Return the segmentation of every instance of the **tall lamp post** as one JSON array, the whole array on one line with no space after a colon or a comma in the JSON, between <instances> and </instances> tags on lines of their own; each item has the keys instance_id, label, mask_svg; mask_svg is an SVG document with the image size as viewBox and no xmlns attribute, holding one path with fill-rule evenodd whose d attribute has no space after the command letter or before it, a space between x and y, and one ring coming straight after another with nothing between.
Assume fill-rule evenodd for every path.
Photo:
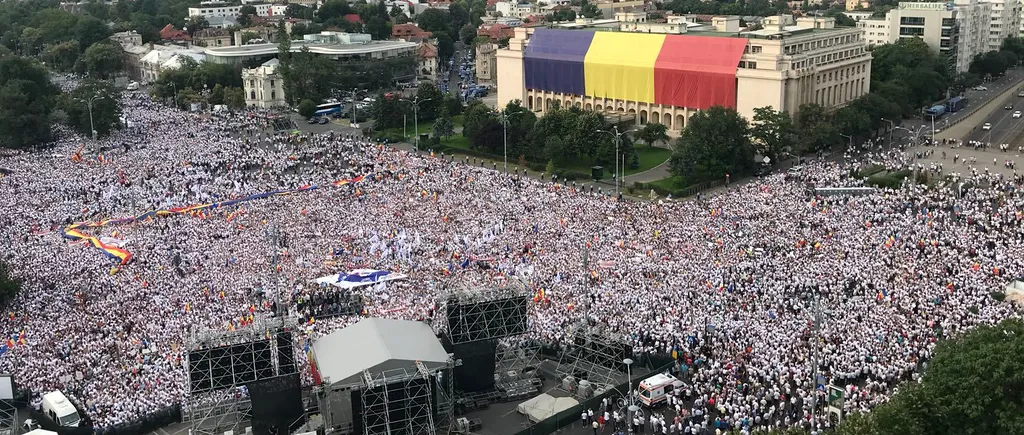
<instances>
[{"instance_id":1,"label":"tall lamp post","mask_svg":"<svg viewBox=\"0 0 1024 435\"><path fill-rule=\"evenodd\" d=\"M619 184L621 180L621 177L619 173L619 148L620 144L621 136L627 133L628 131L619 132L617 125L612 127L612 131L602 130L598 130L598 132L608 134L613 136L615 143L616 148L615 155L616 173L615 178L616 198L619 194Z\"/></svg>"},{"instance_id":2,"label":"tall lamp post","mask_svg":"<svg viewBox=\"0 0 1024 435\"><path fill-rule=\"evenodd\" d=\"M627 369L628 388L627 407L628 405L627 427L629 428L629 432L632 433L633 429L633 421L635 413L639 408L634 403L634 391L631 379L631 366L634 361L629 358L625 358L622 362L626 365Z\"/></svg>"},{"instance_id":3,"label":"tall lamp post","mask_svg":"<svg viewBox=\"0 0 1024 435\"><path fill-rule=\"evenodd\" d=\"M413 105L414 113L414 132L415 138L414 143L414 147L417 152L419 151L418 145L419 141L418 120L418 110L419 104L433 100L429 98L423 100L419 100L418 95L411 100L407 99L402 100L408 102Z\"/></svg>"},{"instance_id":4,"label":"tall lamp post","mask_svg":"<svg viewBox=\"0 0 1024 435\"><path fill-rule=\"evenodd\" d=\"M847 138L849 142L848 149L849 150L853 150L853 140L852 136L847 135L839 133L841 134L838 134L842 137Z\"/></svg>"},{"instance_id":5,"label":"tall lamp post","mask_svg":"<svg viewBox=\"0 0 1024 435\"><path fill-rule=\"evenodd\" d=\"M505 110L497 111L497 115L503 126L503 140L504 170L507 174L507 129L509 120L511 116L517 115L523 112L515 112L509 113Z\"/></svg>"},{"instance_id":6,"label":"tall lamp post","mask_svg":"<svg viewBox=\"0 0 1024 435\"><path fill-rule=\"evenodd\" d=\"M890 150L893 146L893 134L895 129L895 125L894 121L885 118L881 118L881 120L886 122L890 124L889 133L889 144Z\"/></svg>"},{"instance_id":7,"label":"tall lamp post","mask_svg":"<svg viewBox=\"0 0 1024 435\"><path fill-rule=\"evenodd\" d=\"M80 102L83 102L87 104L89 115L91 136L93 141L96 141L97 132L94 125L93 110L93 105L96 100L103 97L101 95L97 94L92 97L85 99L76 99Z\"/></svg>"},{"instance_id":8,"label":"tall lamp post","mask_svg":"<svg viewBox=\"0 0 1024 435\"><path fill-rule=\"evenodd\" d=\"M177 107L177 91L176 84L173 82L170 83L170 84L174 91L173 96L173 98L174 106Z\"/></svg>"}]
</instances>

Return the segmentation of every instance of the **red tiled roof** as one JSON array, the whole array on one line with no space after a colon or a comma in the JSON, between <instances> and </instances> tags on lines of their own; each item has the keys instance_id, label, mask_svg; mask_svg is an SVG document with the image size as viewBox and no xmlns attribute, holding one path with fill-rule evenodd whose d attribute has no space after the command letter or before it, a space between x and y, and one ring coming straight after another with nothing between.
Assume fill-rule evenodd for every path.
<instances>
[{"instance_id":1,"label":"red tiled roof","mask_svg":"<svg viewBox=\"0 0 1024 435\"><path fill-rule=\"evenodd\" d=\"M394 25L392 28L392 37L403 38L409 37L422 38L428 38L432 36L432 32L428 32L423 30L414 24L404 24Z\"/></svg>"},{"instance_id":2,"label":"red tiled roof","mask_svg":"<svg viewBox=\"0 0 1024 435\"><path fill-rule=\"evenodd\" d=\"M347 14L342 17L347 21L351 23L357 23L362 24L363 22L361 18L358 14Z\"/></svg>"},{"instance_id":3,"label":"red tiled roof","mask_svg":"<svg viewBox=\"0 0 1024 435\"><path fill-rule=\"evenodd\" d=\"M507 38L512 38L514 35L514 29L504 24L492 24L488 25L487 24L479 26L478 30L478 36L484 36L488 37L493 41L498 41Z\"/></svg>"},{"instance_id":4,"label":"red tiled roof","mask_svg":"<svg viewBox=\"0 0 1024 435\"><path fill-rule=\"evenodd\" d=\"M418 50L418 54L420 58L432 58L437 57L437 48L432 44L428 42L424 42L419 45Z\"/></svg>"},{"instance_id":5,"label":"red tiled roof","mask_svg":"<svg viewBox=\"0 0 1024 435\"><path fill-rule=\"evenodd\" d=\"M191 36L186 32L182 30L176 30L172 24L168 24L160 31L160 35L161 39L169 40L182 41L191 41Z\"/></svg>"}]
</instances>

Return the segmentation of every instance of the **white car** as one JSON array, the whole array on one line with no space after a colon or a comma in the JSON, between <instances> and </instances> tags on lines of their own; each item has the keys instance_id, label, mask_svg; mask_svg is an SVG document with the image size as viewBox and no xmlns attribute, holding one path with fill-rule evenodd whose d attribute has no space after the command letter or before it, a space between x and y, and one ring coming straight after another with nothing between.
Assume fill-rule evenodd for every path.
<instances>
[{"instance_id":1,"label":"white car","mask_svg":"<svg viewBox=\"0 0 1024 435\"><path fill-rule=\"evenodd\" d=\"M991 123L985 123L982 127L982 129L986 131L991 130Z\"/></svg>"},{"instance_id":2,"label":"white car","mask_svg":"<svg viewBox=\"0 0 1024 435\"><path fill-rule=\"evenodd\" d=\"M1022 112L1020 111L1015 111L1012 116L1014 118L1021 118L1022 114Z\"/></svg>"},{"instance_id":3,"label":"white car","mask_svg":"<svg viewBox=\"0 0 1024 435\"><path fill-rule=\"evenodd\" d=\"M977 86L973 89L976 91L987 91L988 89L987 87L983 86Z\"/></svg>"}]
</instances>

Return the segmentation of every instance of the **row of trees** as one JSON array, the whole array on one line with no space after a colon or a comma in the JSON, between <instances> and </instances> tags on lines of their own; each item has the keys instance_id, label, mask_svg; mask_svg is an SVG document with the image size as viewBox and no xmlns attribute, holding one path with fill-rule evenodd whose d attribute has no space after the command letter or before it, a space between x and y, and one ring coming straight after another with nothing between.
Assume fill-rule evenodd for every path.
<instances>
[{"instance_id":1,"label":"row of trees","mask_svg":"<svg viewBox=\"0 0 1024 435\"><path fill-rule=\"evenodd\" d=\"M156 98L175 101L179 108L187 110L192 103L204 103L212 105L224 104L234 108L241 108L245 106L245 99L240 75L237 69L230 65L213 63L206 61L200 63L189 57L183 57L180 68L164 70L153 84L150 90L151 95Z\"/></svg>"},{"instance_id":2,"label":"row of trees","mask_svg":"<svg viewBox=\"0 0 1024 435\"><path fill-rule=\"evenodd\" d=\"M1024 40L1016 36L1005 39L999 51L991 51L978 55L971 63L967 77L962 78L963 86L971 86L986 77L996 77L1001 76L1005 73L1007 69L1017 66L1024 57Z\"/></svg>"}]
</instances>

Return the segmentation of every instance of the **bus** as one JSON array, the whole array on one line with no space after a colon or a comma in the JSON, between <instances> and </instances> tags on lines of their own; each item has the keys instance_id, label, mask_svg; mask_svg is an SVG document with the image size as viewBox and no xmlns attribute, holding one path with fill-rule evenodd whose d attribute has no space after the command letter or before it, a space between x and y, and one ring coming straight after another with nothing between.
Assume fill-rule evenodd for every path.
<instances>
[{"instance_id":1,"label":"bus","mask_svg":"<svg viewBox=\"0 0 1024 435\"><path fill-rule=\"evenodd\" d=\"M964 108L968 102L967 98L963 97L954 97L948 100L947 107L948 112L956 112Z\"/></svg>"},{"instance_id":2,"label":"bus","mask_svg":"<svg viewBox=\"0 0 1024 435\"><path fill-rule=\"evenodd\" d=\"M315 112L314 117L328 116L342 112L343 104L339 102L331 102L318 105Z\"/></svg>"}]
</instances>

